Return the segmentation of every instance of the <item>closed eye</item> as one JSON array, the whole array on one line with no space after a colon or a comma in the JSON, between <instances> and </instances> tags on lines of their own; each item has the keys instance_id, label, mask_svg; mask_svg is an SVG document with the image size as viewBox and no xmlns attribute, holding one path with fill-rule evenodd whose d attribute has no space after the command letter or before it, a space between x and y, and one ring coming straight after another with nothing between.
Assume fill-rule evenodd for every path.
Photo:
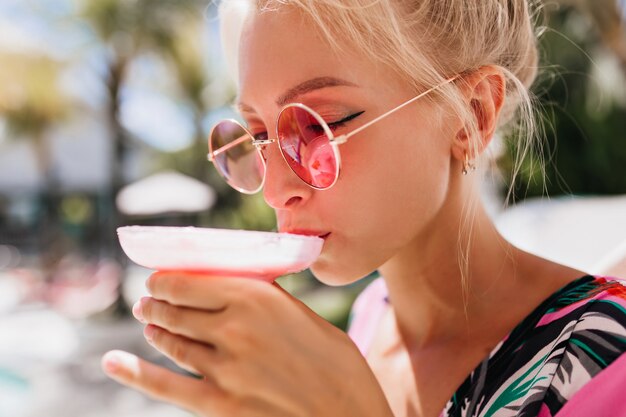
<instances>
[{"instance_id":1,"label":"closed eye","mask_svg":"<svg viewBox=\"0 0 626 417\"><path fill-rule=\"evenodd\" d=\"M345 126L345 124L361 115L365 112L361 111L350 115L340 120L334 122L326 123L332 132L341 127ZM305 128L314 134L318 136L324 134L324 130L321 125L317 124L310 124ZM266 131L256 133L252 133L254 140L267 140L269 136Z\"/></svg>"},{"instance_id":2,"label":"closed eye","mask_svg":"<svg viewBox=\"0 0 626 417\"><path fill-rule=\"evenodd\" d=\"M328 126L332 132L339 128L344 126L348 122L356 118L365 112L361 111L356 113L355 113L335 122L327 123ZM318 124L311 124L306 128L316 134L320 135L324 133L322 126Z\"/></svg>"}]
</instances>

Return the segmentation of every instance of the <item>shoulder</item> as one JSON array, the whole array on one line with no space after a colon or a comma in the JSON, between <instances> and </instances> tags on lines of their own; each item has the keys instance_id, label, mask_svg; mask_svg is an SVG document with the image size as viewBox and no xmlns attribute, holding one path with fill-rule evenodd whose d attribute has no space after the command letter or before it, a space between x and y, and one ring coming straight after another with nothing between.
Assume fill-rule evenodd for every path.
<instances>
[{"instance_id":1,"label":"shoulder","mask_svg":"<svg viewBox=\"0 0 626 417\"><path fill-rule=\"evenodd\" d=\"M617 278L596 276L586 276L571 283L560 290L544 303L542 308L537 310L535 328L542 330L553 329L561 335L570 335L586 331L604 332L608 331L623 332L626 325L626 281Z\"/></svg>"},{"instance_id":2,"label":"shoulder","mask_svg":"<svg viewBox=\"0 0 626 417\"><path fill-rule=\"evenodd\" d=\"M617 278L597 276L586 276L572 282L555 293L538 308L532 317L513 332L511 344L506 355L506 378L503 384L497 388L500 399L520 388L520 384L526 386L517 403L524 415L556 416L565 405L585 389L606 384L606 379L599 377L606 371L611 373L617 368L623 369L626 349L626 282ZM593 407L601 406L594 402Z\"/></svg>"},{"instance_id":3,"label":"shoulder","mask_svg":"<svg viewBox=\"0 0 626 417\"><path fill-rule=\"evenodd\" d=\"M368 285L358 296L352 306L348 322L348 334L357 345L363 354L365 355L372 340L376 329L376 325L384 313L388 305L388 294L386 285L382 278L377 278Z\"/></svg>"},{"instance_id":4,"label":"shoulder","mask_svg":"<svg viewBox=\"0 0 626 417\"><path fill-rule=\"evenodd\" d=\"M542 316L536 325L537 333L553 334L554 350L559 346L566 347L566 352L575 355L579 362L587 367L591 374L595 369L591 369L592 362L601 367L605 367L622 353L626 351L626 282L617 278L594 276L589 276L578 280L566 289L559 292Z\"/></svg>"},{"instance_id":5,"label":"shoulder","mask_svg":"<svg viewBox=\"0 0 626 417\"><path fill-rule=\"evenodd\" d=\"M563 298L570 303L561 309L565 311L564 317L571 316L573 327L569 341L571 346L578 346L582 348L597 345L601 339L610 340L618 347L624 350L613 352L617 354L623 352L626 347L626 281L616 278L594 277L581 291L565 294ZM599 353L610 354L597 346ZM581 300L576 299L581 296Z\"/></svg>"},{"instance_id":6,"label":"shoulder","mask_svg":"<svg viewBox=\"0 0 626 417\"><path fill-rule=\"evenodd\" d=\"M623 369L626 349L626 283L620 279L596 276L585 276L570 283L553 294L522 322L510 334L486 361L482 372L474 372L463 394L474 413L464 415L490 415L496 411L504 416L537 415L544 417L554 416L585 387L604 385L607 379L599 377L606 371L611 372L618 368ZM586 415L602 415L592 413Z\"/></svg>"},{"instance_id":7,"label":"shoulder","mask_svg":"<svg viewBox=\"0 0 626 417\"><path fill-rule=\"evenodd\" d=\"M572 393L571 398L564 404L556 409L554 413L546 414L547 416L568 417L600 415L607 415L621 416L626 415L626 403L623 398L626 381L626 355L622 354L616 359L610 363L579 389ZM543 406L544 410L550 410L550 405L545 401Z\"/></svg>"},{"instance_id":8,"label":"shoulder","mask_svg":"<svg viewBox=\"0 0 626 417\"><path fill-rule=\"evenodd\" d=\"M589 396L589 392L600 391L609 394L616 375L620 375L620 386L625 382L626 358L626 283L623 279L596 276L583 285L562 296L560 305L552 314L554 318L548 318L547 326L560 319L565 326L561 334L565 336L559 345L563 348L561 353L555 348L553 352L558 354L559 361L544 399L544 408L550 411L550 415L566 415L570 405L562 411L566 414L561 414L561 409L571 401L579 408L582 400L593 400L593 410L599 411L599 407L605 406L611 402L600 403L598 396ZM610 396L622 396L615 390Z\"/></svg>"}]
</instances>

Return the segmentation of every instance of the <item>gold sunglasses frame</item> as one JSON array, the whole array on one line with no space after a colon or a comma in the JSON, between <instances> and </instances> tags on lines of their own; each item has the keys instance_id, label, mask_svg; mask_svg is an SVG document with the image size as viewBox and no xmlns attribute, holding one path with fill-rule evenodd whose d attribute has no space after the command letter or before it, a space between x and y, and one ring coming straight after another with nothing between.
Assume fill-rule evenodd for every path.
<instances>
[{"instance_id":1,"label":"gold sunglasses frame","mask_svg":"<svg viewBox=\"0 0 626 417\"><path fill-rule=\"evenodd\" d=\"M252 134L243 126L237 121L233 119L225 119L216 123L211 130L208 140L209 151L207 155L207 160L213 163L217 170L230 186L240 192L247 194L254 194L258 192L263 188L265 182L266 168L266 163L262 153L264 147L276 142L283 158L290 167L293 172L307 185L317 190L326 190L334 186L339 177L341 164L341 160L338 145L345 143L353 136L386 117L438 89L458 79L462 75L456 75L430 88L359 127L349 132L335 137L328 125L319 114L309 107L301 103L289 103L282 107L277 117L276 128L276 138L270 138L263 140L256 140ZM336 170L333 183L326 187L317 187L308 183L301 178L289 164L280 143L280 136L278 132L278 123L283 112L292 107L298 107L310 113L318 122L328 137L336 160ZM261 183L258 188L253 191L245 190L231 183L222 172L215 160L216 156L246 141L247 140L252 140L252 144L256 149L259 154L263 167L263 177ZM215 130L220 124L225 122L230 122L239 126L246 134L235 140L213 151L211 138Z\"/></svg>"}]
</instances>

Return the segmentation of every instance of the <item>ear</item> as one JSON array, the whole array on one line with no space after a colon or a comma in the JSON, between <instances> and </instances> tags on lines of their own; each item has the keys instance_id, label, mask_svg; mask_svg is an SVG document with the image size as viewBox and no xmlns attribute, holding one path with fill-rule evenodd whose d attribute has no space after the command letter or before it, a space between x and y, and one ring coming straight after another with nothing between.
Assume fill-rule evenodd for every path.
<instances>
[{"instance_id":1,"label":"ear","mask_svg":"<svg viewBox=\"0 0 626 417\"><path fill-rule=\"evenodd\" d=\"M458 84L462 91L467 105L470 109L477 128L477 137L470 137L470 123L465 123L457 133L453 145L452 152L454 157L460 161L464 161L467 152L469 159L474 159L487 147L493 137L504 101L506 85L506 80L502 71L497 66L484 66L463 77Z\"/></svg>"}]
</instances>

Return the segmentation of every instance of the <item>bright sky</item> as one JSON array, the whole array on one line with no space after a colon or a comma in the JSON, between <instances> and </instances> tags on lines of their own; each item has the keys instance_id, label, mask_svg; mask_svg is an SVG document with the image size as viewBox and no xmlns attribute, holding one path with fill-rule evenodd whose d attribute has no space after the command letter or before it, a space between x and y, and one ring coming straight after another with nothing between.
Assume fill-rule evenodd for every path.
<instances>
[{"instance_id":1,"label":"bright sky","mask_svg":"<svg viewBox=\"0 0 626 417\"><path fill-rule=\"evenodd\" d=\"M0 48L14 52L33 53L46 53L59 58L65 57L77 47L77 42L85 38L86 32L77 25L70 25L67 18L72 12L73 8L71 0L1 0L0 5ZM75 36L81 32L83 36Z\"/></svg>"}]
</instances>

